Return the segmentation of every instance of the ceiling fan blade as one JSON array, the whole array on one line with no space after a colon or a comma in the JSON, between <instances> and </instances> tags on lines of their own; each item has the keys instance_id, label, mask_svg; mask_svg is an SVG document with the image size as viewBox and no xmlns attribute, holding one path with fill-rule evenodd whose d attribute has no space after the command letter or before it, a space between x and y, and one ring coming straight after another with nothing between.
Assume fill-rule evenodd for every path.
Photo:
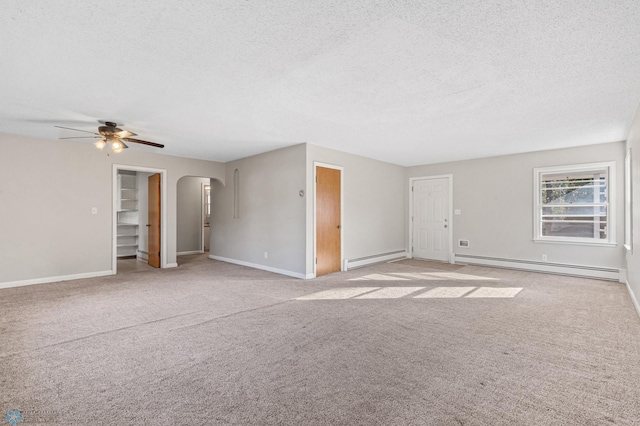
<instances>
[{"instance_id":1,"label":"ceiling fan blade","mask_svg":"<svg viewBox=\"0 0 640 426\"><path fill-rule=\"evenodd\" d=\"M129 142L137 143L146 145L159 148L164 148L164 146L165 145L152 142L142 140L138 139L128 138L124 138L120 139Z\"/></svg>"},{"instance_id":2,"label":"ceiling fan blade","mask_svg":"<svg viewBox=\"0 0 640 426\"><path fill-rule=\"evenodd\" d=\"M58 139L98 139L102 137L100 136L87 136L85 137L63 137Z\"/></svg>"},{"instance_id":3,"label":"ceiling fan blade","mask_svg":"<svg viewBox=\"0 0 640 426\"><path fill-rule=\"evenodd\" d=\"M120 130L114 133L117 137L122 138L124 138L132 136L136 136L136 134L132 132L124 130Z\"/></svg>"},{"instance_id":4,"label":"ceiling fan blade","mask_svg":"<svg viewBox=\"0 0 640 426\"><path fill-rule=\"evenodd\" d=\"M77 131L81 132L90 133L94 135L98 135L98 134L94 132L77 129L67 127L59 126L55 125L54 127L70 130Z\"/></svg>"}]
</instances>

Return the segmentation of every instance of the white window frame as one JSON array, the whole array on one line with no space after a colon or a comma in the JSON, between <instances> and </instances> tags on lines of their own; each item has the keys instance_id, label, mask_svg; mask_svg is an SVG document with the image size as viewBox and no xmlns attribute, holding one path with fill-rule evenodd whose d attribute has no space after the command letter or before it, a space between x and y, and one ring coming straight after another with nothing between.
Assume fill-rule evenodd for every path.
<instances>
[{"instance_id":1,"label":"white window frame","mask_svg":"<svg viewBox=\"0 0 640 426\"><path fill-rule=\"evenodd\" d=\"M565 244L586 245L607 246L612 247L617 245L616 240L616 204L615 200L616 190L616 176L615 161L592 163L574 165L534 168L533 172L534 190L534 224L533 241L541 243L558 243ZM606 170L607 174L607 239L579 237L545 236L542 235L542 228L541 211L542 207L541 192L541 179L542 175L553 173L595 172L601 170Z\"/></svg>"}]
</instances>

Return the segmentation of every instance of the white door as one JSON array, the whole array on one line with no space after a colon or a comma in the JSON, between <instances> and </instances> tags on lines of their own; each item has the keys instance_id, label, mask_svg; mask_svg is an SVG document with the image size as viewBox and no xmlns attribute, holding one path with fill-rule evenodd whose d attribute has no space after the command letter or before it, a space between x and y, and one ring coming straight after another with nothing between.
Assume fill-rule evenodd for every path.
<instances>
[{"instance_id":1,"label":"white door","mask_svg":"<svg viewBox=\"0 0 640 426\"><path fill-rule=\"evenodd\" d=\"M412 224L412 249L413 257L443 261L449 261L450 228L449 217L449 178L443 178L414 180L412 193L413 201Z\"/></svg>"}]
</instances>

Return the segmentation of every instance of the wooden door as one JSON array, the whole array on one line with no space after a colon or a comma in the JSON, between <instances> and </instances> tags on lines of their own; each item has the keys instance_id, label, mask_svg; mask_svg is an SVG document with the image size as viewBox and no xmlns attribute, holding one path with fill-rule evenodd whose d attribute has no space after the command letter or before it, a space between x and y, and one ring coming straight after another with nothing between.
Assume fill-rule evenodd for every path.
<instances>
[{"instance_id":1,"label":"wooden door","mask_svg":"<svg viewBox=\"0 0 640 426\"><path fill-rule=\"evenodd\" d=\"M316 277L341 270L341 170L317 166L316 171Z\"/></svg>"},{"instance_id":2,"label":"wooden door","mask_svg":"<svg viewBox=\"0 0 640 426\"><path fill-rule=\"evenodd\" d=\"M433 179L415 180L412 190L413 203L412 222L413 226L412 239L412 251L413 257L444 261L449 261L449 245L451 228L449 222L449 178L437 178Z\"/></svg>"},{"instance_id":3,"label":"wooden door","mask_svg":"<svg viewBox=\"0 0 640 426\"><path fill-rule=\"evenodd\" d=\"M155 174L148 177L148 254L148 264L157 268L161 268L161 192L161 174Z\"/></svg>"}]
</instances>

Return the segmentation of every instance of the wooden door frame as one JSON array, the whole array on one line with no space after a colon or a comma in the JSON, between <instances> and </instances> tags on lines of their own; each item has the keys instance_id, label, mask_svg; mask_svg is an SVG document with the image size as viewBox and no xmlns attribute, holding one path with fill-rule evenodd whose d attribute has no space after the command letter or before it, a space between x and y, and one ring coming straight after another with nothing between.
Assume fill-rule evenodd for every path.
<instances>
[{"instance_id":1,"label":"wooden door frame","mask_svg":"<svg viewBox=\"0 0 640 426\"><path fill-rule=\"evenodd\" d=\"M424 180L441 179L445 178L448 179L449 201L448 227L449 245L449 249L447 254L448 258L448 262L452 264L455 263L453 240L453 174L445 174L443 175L425 176L410 178L408 190L409 192L409 215L408 219L409 227L409 237L408 258L413 258L413 235L414 231L413 214L413 208L414 194L412 190L415 181Z\"/></svg>"},{"instance_id":2,"label":"wooden door frame","mask_svg":"<svg viewBox=\"0 0 640 426\"><path fill-rule=\"evenodd\" d=\"M155 174L157 173L161 175L161 263L160 268L167 268L167 222L166 218L167 210L167 170L147 167L135 166L119 164L113 164L112 173L112 263L112 273L114 276L117 272L117 188L117 177L120 170L134 171Z\"/></svg>"},{"instance_id":3,"label":"wooden door frame","mask_svg":"<svg viewBox=\"0 0 640 426\"><path fill-rule=\"evenodd\" d=\"M312 256L313 264L313 277L316 278L316 264L315 260L317 255L317 234L316 236L317 228L316 218L317 214L317 201L316 197L317 189L317 167L321 167L338 170L340 171L340 271L344 271L344 245L343 241L344 231L344 219L343 215L344 209L344 167L320 162L314 162L313 165L313 258Z\"/></svg>"}]
</instances>

